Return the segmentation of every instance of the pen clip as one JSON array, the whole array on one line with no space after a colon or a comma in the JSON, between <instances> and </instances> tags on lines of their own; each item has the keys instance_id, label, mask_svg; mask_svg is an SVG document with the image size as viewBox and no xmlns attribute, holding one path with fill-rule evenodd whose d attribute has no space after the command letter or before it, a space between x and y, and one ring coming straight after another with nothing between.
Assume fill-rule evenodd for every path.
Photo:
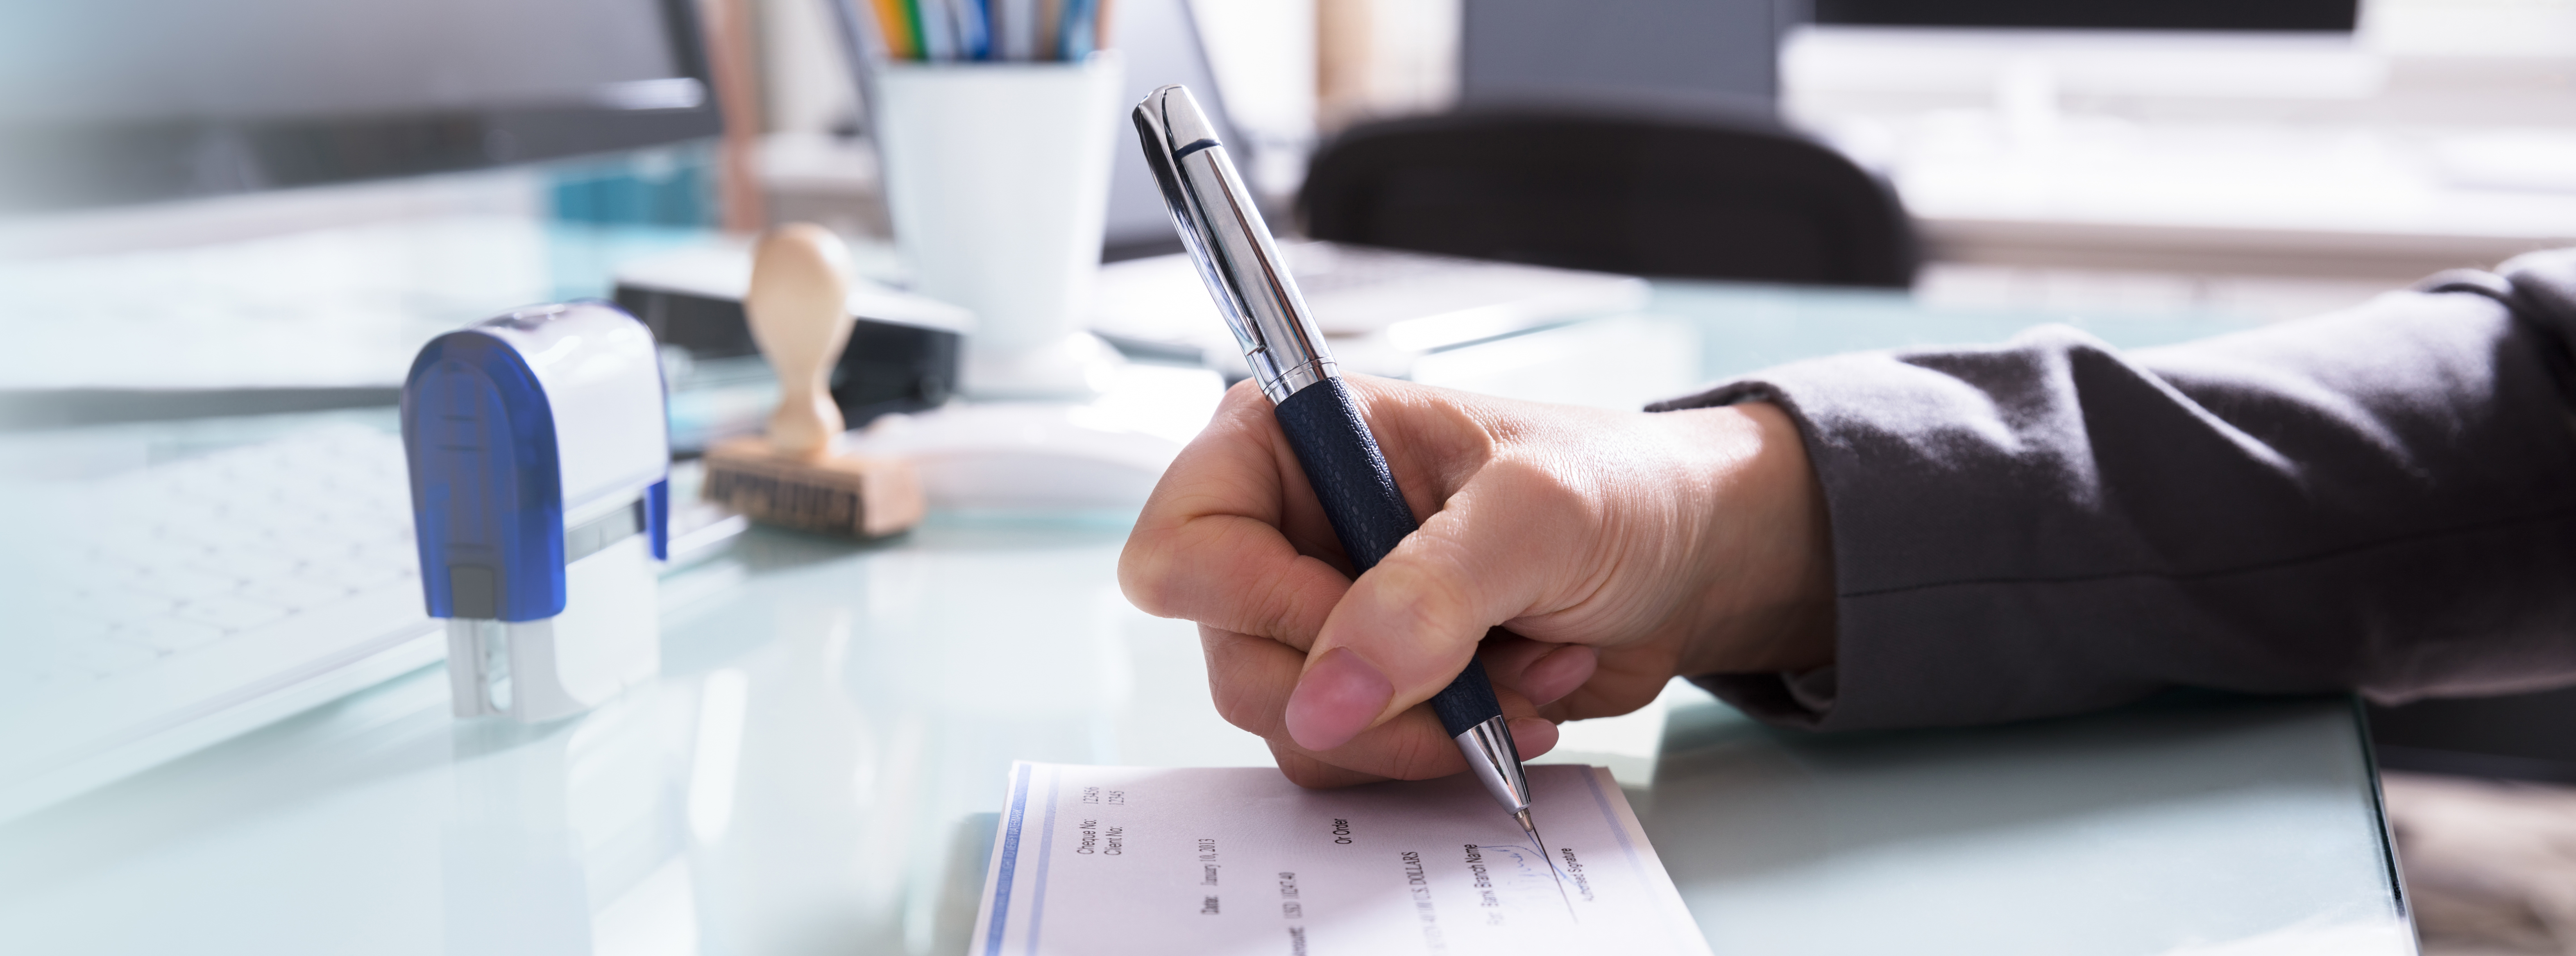
<instances>
[{"instance_id":1,"label":"pen clip","mask_svg":"<svg viewBox=\"0 0 2576 956\"><path fill-rule=\"evenodd\" d=\"M1257 330L1241 314L1241 308L1216 267L1216 257L1223 253L1210 241L1208 227L1180 171L1179 162L1190 153L1220 145L1184 86L1170 85L1159 88L1138 104L1132 114L1144 146L1145 158L1183 244L1243 351L1248 355L1267 349ZM1175 147L1176 138L1170 125L1169 106L1176 99L1191 107L1183 113L1184 122L1196 118L1202 128L1183 131L1193 134L1183 146Z\"/></svg>"},{"instance_id":2,"label":"pen clip","mask_svg":"<svg viewBox=\"0 0 2576 956\"><path fill-rule=\"evenodd\" d=\"M1234 334L1257 383L1275 402L1337 373L1333 360L1280 258L1216 131L1186 88L1173 84L1154 90L1132 112L1146 157L1179 234L1221 314Z\"/></svg>"}]
</instances>

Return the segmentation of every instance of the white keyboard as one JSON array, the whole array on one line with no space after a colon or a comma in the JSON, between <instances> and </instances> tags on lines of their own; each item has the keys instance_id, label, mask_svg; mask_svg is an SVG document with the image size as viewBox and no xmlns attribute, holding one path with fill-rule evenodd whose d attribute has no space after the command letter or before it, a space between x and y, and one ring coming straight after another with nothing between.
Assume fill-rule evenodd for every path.
<instances>
[{"instance_id":1,"label":"white keyboard","mask_svg":"<svg viewBox=\"0 0 2576 956\"><path fill-rule=\"evenodd\" d=\"M52 635L55 653L35 674L43 683L92 684L267 629L334 617L334 610L383 593L404 594L420 604L404 454L398 436L352 425L333 427L111 478L85 491L97 513L97 539L67 555L71 588L52 595L56 619L67 625ZM384 622L390 625L427 621L419 607Z\"/></svg>"},{"instance_id":2,"label":"white keyboard","mask_svg":"<svg viewBox=\"0 0 2576 956\"><path fill-rule=\"evenodd\" d=\"M0 473L0 822L443 659L442 623L427 616L419 579L404 449L397 433L352 422L304 425L289 435L87 479L29 480ZM673 468L672 571L719 550L747 527L742 517L697 500L695 462ZM39 442L0 442L0 469L80 458L80 452Z\"/></svg>"},{"instance_id":3,"label":"white keyboard","mask_svg":"<svg viewBox=\"0 0 2576 956\"><path fill-rule=\"evenodd\" d=\"M33 606L17 618L33 632L0 648L0 820L439 659L444 649L419 588L403 449L398 435L354 424L333 424L268 441L81 482L48 482L26 490L47 560L31 569Z\"/></svg>"}]
</instances>

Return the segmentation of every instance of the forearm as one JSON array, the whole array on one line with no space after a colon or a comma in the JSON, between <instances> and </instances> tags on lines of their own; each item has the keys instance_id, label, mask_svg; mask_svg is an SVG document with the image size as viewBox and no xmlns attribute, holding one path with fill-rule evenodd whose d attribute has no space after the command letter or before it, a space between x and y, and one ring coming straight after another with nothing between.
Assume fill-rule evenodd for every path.
<instances>
[{"instance_id":1,"label":"forearm","mask_svg":"<svg viewBox=\"0 0 2576 956\"><path fill-rule=\"evenodd\" d=\"M2528 686L2576 676L2576 441L2567 425L2565 344L2546 275L2525 275L2519 319L2491 299L2465 294L2393 296L2350 313L2125 357L2070 330L2041 330L2002 347L1851 356L1785 366L1674 405L1771 401L1796 420L1827 508L1832 552L1836 664L1808 677L1803 701L1779 675L1745 675L1711 682L1749 708L1781 722L1844 728L1987 722L2100 708L2180 683L2270 693L2357 688L2384 698Z\"/></svg>"}]
</instances>

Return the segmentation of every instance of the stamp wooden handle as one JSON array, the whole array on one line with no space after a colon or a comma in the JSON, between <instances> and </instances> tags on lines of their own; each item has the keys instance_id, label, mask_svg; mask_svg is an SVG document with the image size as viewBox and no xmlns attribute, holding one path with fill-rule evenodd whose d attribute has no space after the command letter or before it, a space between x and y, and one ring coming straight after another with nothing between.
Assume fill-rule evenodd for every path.
<instances>
[{"instance_id":1,"label":"stamp wooden handle","mask_svg":"<svg viewBox=\"0 0 2576 956\"><path fill-rule=\"evenodd\" d=\"M843 417L829 392L828 377L850 337L853 322L846 309L848 256L844 243L830 231L810 223L788 223L762 236L755 250L750 287L744 303L748 323L756 345L777 376L781 392L780 404L769 421L768 438L781 455L817 461L829 454L833 439L845 429Z\"/></svg>"}]
</instances>

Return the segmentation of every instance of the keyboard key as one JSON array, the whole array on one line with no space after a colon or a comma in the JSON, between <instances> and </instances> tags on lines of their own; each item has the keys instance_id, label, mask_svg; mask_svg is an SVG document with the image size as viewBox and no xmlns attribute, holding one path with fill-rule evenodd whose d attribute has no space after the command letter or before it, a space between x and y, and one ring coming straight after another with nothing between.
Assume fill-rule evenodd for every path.
<instances>
[{"instance_id":1,"label":"keyboard key","mask_svg":"<svg viewBox=\"0 0 2576 956\"><path fill-rule=\"evenodd\" d=\"M298 610L317 606L345 598L352 589L329 581L306 577L287 577L281 576L254 581L239 592L240 596L255 601L293 610Z\"/></svg>"},{"instance_id":2,"label":"keyboard key","mask_svg":"<svg viewBox=\"0 0 2576 956\"><path fill-rule=\"evenodd\" d=\"M168 617L158 617L125 624L108 633L108 639L174 653L189 651L214 643L225 636L225 631L218 626Z\"/></svg>"},{"instance_id":3,"label":"keyboard key","mask_svg":"<svg viewBox=\"0 0 2576 956\"><path fill-rule=\"evenodd\" d=\"M111 640L87 640L60 649L54 659L54 665L63 670L95 677L106 677L155 664L161 656L156 650Z\"/></svg>"},{"instance_id":4,"label":"keyboard key","mask_svg":"<svg viewBox=\"0 0 2576 956\"><path fill-rule=\"evenodd\" d=\"M75 592L75 604L64 611L69 616L108 623L118 623L168 614L176 607L176 599L130 588L118 587Z\"/></svg>"},{"instance_id":5,"label":"keyboard key","mask_svg":"<svg viewBox=\"0 0 2576 956\"><path fill-rule=\"evenodd\" d=\"M202 555L188 554L186 560L187 566L166 566L152 569L149 573L139 576L131 585L134 589L176 601L193 601L234 592L243 584L242 579L229 575L221 575L195 569Z\"/></svg>"},{"instance_id":6,"label":"keyboard key","mask_svg":"<svg viewBox=\"0 0 2576 956\"><path fill-rule=\"evenodd\" d=\"M215 553L208 561L190 570L224 577L257 581L297 575L303 563L293 555L272 551L234 548Z\"/></svg>"},{"instance_id":7,"label":"keyboard key","mask_svg":"<svg viewBox=\"0 0 2576 956\"><path fill-rule=\"evenodd\" d=\"M412 562L400 562L371 557L364 557L313 570L309 573L317 579L330 581L352 591L371 589L397 581L417 579L417 573Z\"/></svg>"},{"instance_id":8,"label":"keyboard key","mask_svg":"<svg viewBox=\"0 0 2576 956\"><path fill-rule=\"evenodd\" d=\"M104 638L112 632L114 625L106 621L62 615L54 615L44 620L33 636L37 647L67 647Z\"/></svg>"},{"instance_id":9,"label":"keyboard key","mask_svg":"<svg viewBox=\"0 0 2576 956\"><path fill-rule=\"evenodd\" d=\"M278 620L290 614L287 608L234 595L219 595L187 602L176 610L177 617L220 627L228 631L242 631Z\"/></svg>"},{"instance_id":10,"label":"keyboard key","mask_svg":"<svg viewBox=\"0 0 2576 956\"><path fill-rule=\"evenodd\" d=\"M98 679L95 675L54 665L30 671L26 683L31 689L39 691L67 685L90 683Z\"/></svg>"}]
</instances>

